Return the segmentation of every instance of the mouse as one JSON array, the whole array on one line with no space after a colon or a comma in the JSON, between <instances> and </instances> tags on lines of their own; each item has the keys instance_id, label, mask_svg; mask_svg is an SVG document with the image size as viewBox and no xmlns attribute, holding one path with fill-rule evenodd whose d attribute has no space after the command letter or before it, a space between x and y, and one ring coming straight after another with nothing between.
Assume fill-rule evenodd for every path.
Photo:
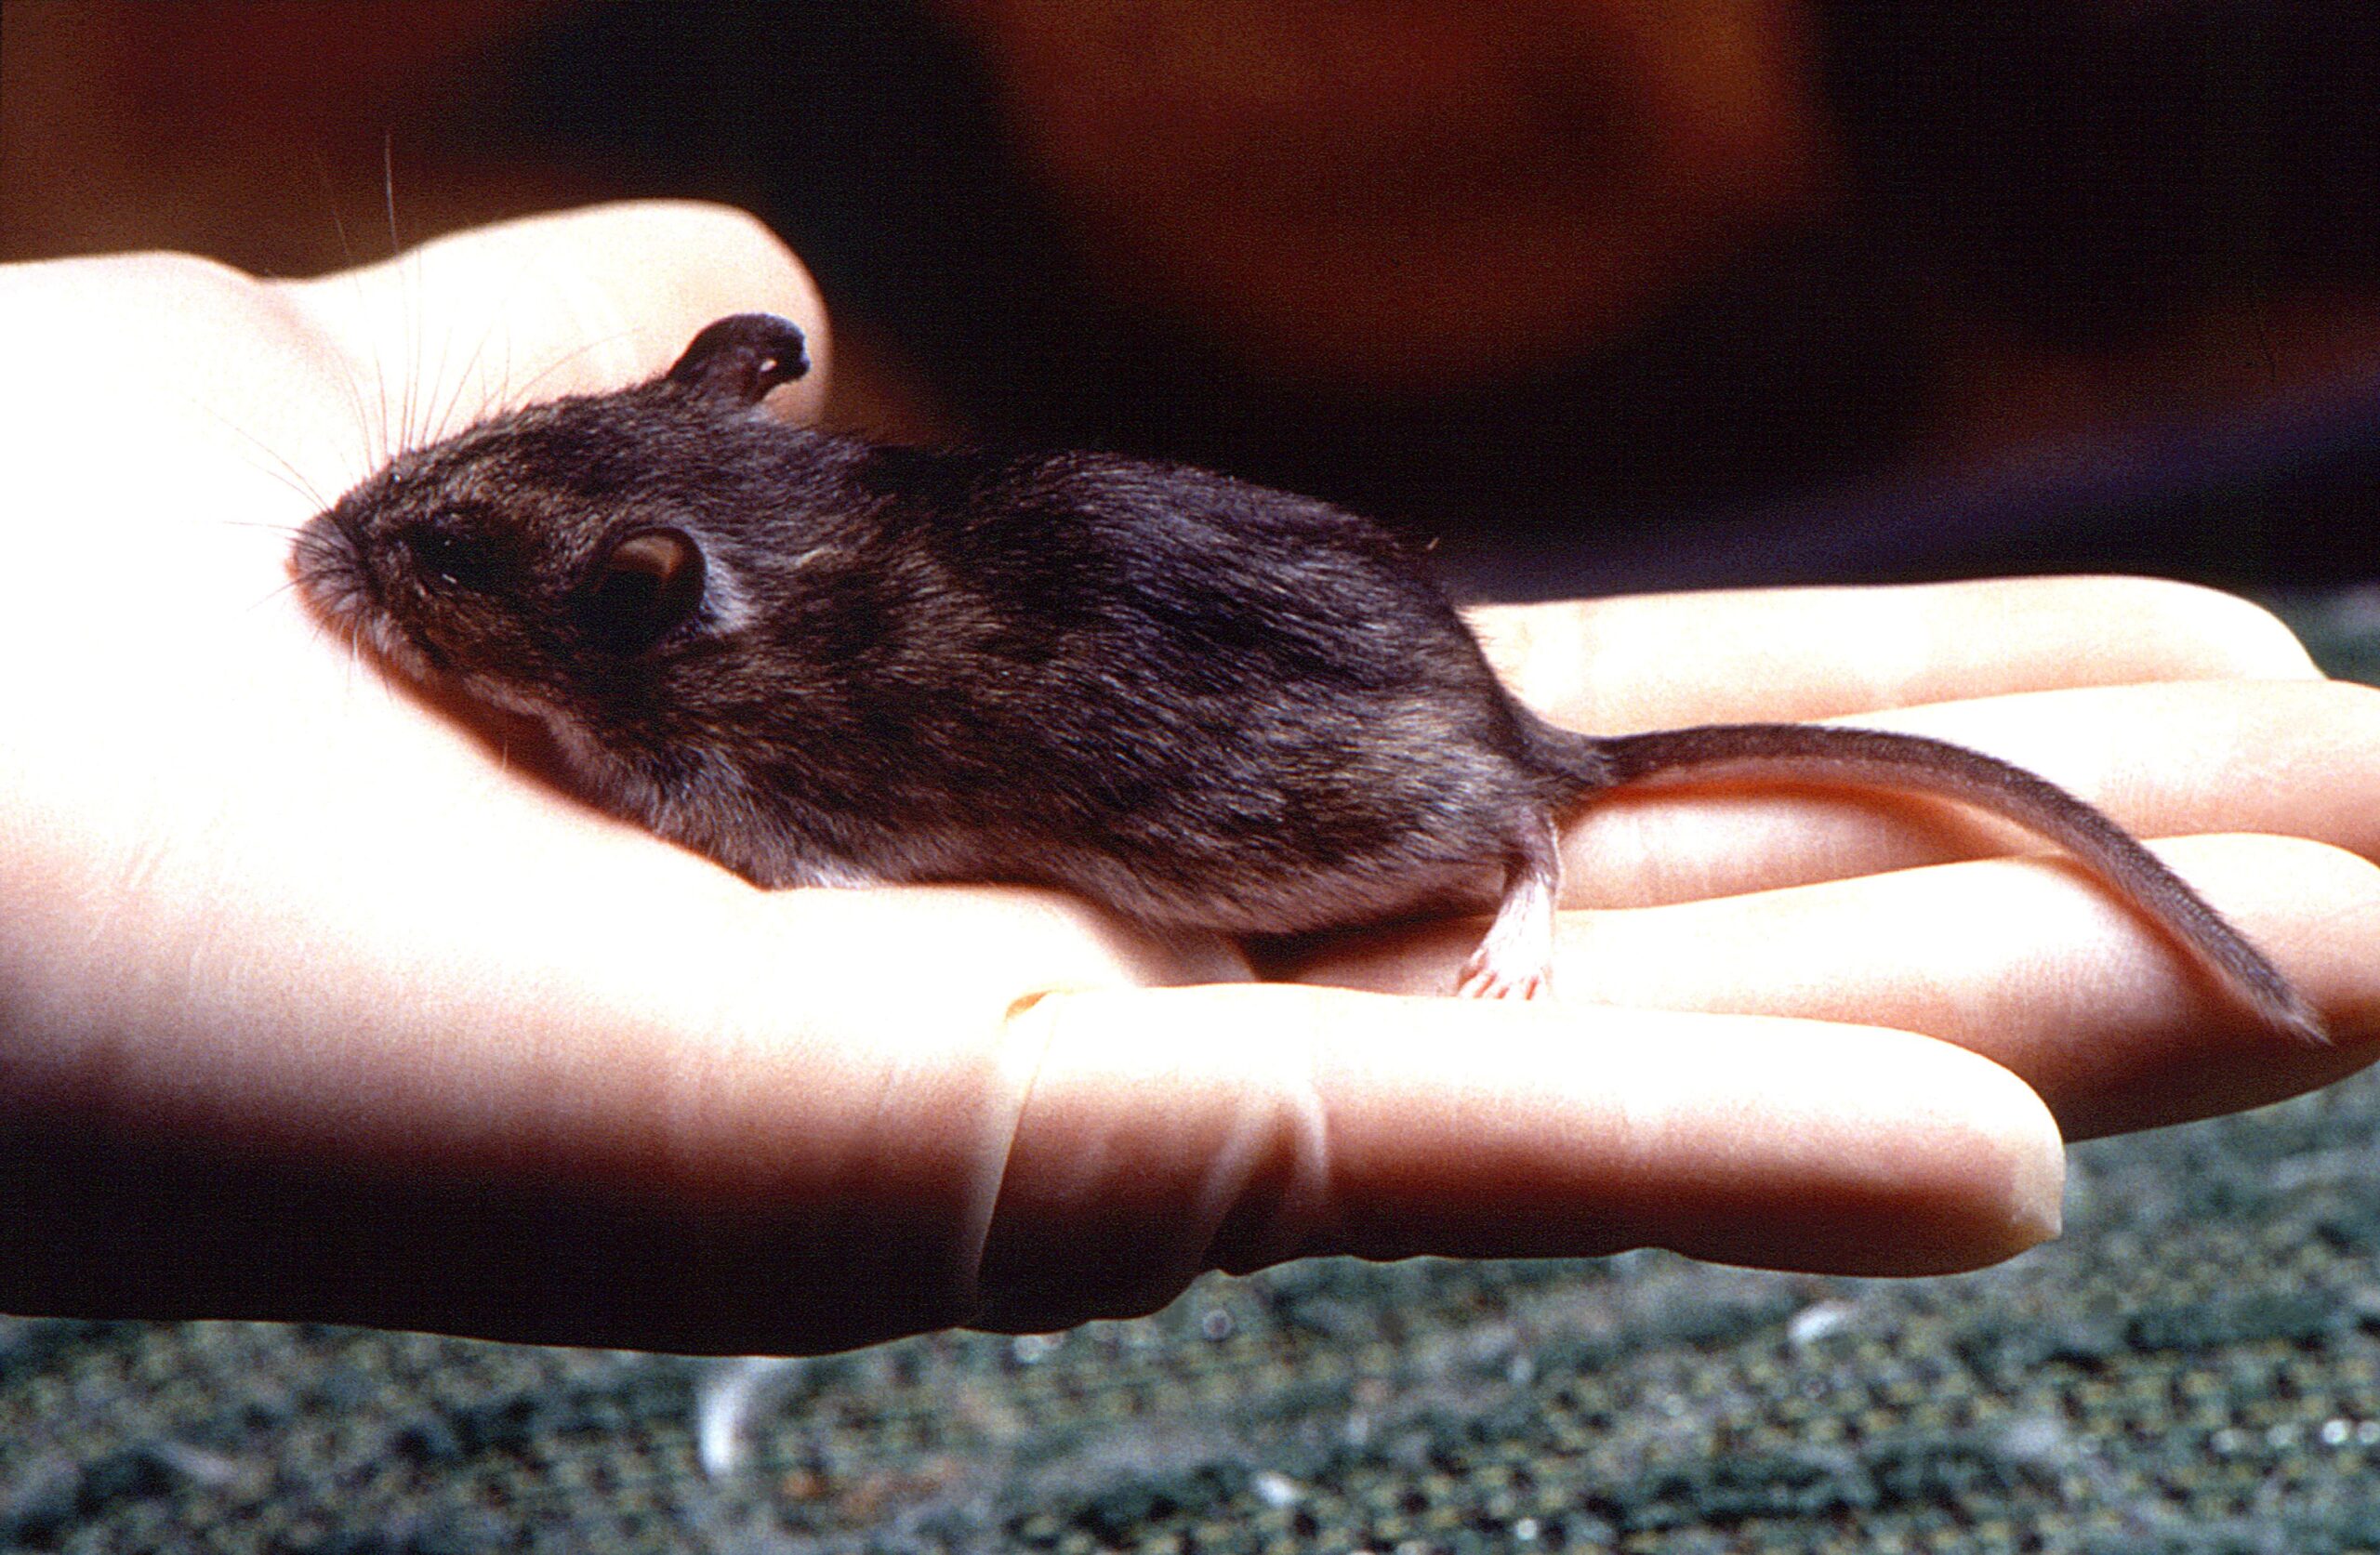
<instances>
[{"instance_id":1,"label":"mouse","mask_svg":"<svg viewBox=\"0 0 2380 1555\"><path fill-rule=\"evenodd\" d=\"M299 529L289 566L313 613L403 674L542 723L582 797L769 888L935 882L1012 883L1069 890L1153 929L1291 936L1458 910L1491 916L1452 993L1521 1000L1550 994L1561 819L1619 786L1650 783L1771 781L1924 791L2013 819L2060 846L2187 949L2264 1022L2309 1044L2326 1039L2320 1017L2268 957L2174 871L2097 809L2027 769L1934 737L1833 725L1741 722L1599 737L1558 727L1530 712L1499 679L1468 626L1403 540L1341 507L1202 469L1110 453L910 447L796 426L769 415L760 402L809 369L802 330L775 314L738 313L703 327L668 371L626 389L523 406L396 456Z\"/></svg>"}]
</instances>

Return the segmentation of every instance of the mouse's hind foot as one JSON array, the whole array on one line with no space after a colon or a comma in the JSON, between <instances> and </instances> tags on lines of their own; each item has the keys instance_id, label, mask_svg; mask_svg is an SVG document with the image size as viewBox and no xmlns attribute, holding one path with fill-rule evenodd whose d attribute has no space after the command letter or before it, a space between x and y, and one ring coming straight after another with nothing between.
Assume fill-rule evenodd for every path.
<instances>
[{"instance_id":1,"label":"mouse's hind foot","mask_svg":"<svg viewBox=\"0 0 2380 1555\"><path fill-rule=\"evenodd\" d=\"M1456 995L1469 998L1526 999L1551 997L1554 914L1561 867L1555 829L1550 816L1536 815L1519 825L1513 839L1505 891L1486 936L1466 963Z\"/></svg>"}]
</instances>

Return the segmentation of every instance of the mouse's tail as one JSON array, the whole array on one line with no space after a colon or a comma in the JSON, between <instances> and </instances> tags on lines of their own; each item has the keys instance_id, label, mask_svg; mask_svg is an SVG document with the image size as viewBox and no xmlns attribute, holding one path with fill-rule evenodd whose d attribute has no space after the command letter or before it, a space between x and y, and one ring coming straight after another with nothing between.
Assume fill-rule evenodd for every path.
<instances>
[{"instance_id":1,"label":"mouse's tail","mask_svg":"<svg viewBox=\"0 0 2380 1555\"><path fill-rule=\"evenodd\" d=\"M2311 1045L2328 1043L2322 1020L2271 961L2171 868L2100 811L2052 783L2023 768L1957 745L1919 735L1831 725L1755 723L1705 726L1606 738L1547 731L1564 749L1544 753L1580 783L1582 797L1605 786L1647 782L1802 781L1932 793L2011 819L2058 844L2179 939L2269 1023Z\"/></svg>"}]
</instances>

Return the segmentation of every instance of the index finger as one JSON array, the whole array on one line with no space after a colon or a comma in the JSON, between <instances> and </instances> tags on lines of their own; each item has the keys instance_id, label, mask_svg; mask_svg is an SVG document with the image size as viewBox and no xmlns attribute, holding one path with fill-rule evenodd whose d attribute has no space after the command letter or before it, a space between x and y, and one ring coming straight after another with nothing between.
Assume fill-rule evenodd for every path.
<instances>
[{"instance_id":1,"label":"index finger","mask_svg":"<svg viewBox=\"0 0 2380 1555\"><path fill-rule=\"evenodd\" d=\"M2028 691L2168 680L2319 678L2309 656L2280 620L2245 600L2197 586L2141 577L2040 577L1887 586L1775 589L1634 596L1538 605L1478 606L1466 613L1501 673L1527 703L1559 724L1602 732L1728 720L1818 718Z\"/></svg>"}]
</instances>

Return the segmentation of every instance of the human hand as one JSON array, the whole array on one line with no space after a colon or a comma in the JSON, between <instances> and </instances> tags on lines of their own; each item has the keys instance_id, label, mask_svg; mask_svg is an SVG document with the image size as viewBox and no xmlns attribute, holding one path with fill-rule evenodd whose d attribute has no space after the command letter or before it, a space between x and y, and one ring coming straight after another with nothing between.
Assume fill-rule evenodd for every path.
<instances>
[{"instance_id":1,"label":"human hand","mask_svg":"<svg viewBox=\"0 0 2380 1555\"><path fill-rule=\"evenodd\" d=\"M1509 681L1554 720L1606 733L1717 720L1835 718L1934 735L1996 754L2062 782L2148 838L2281 962L2327 1013L2337 1043L2328 1053L2295 1053L2135 910L2016 825L1911 795L1772 785L1617 790L1566 829L1566 904L1602 909L1564 915L1556 959L1571 996L1624 1005L1776 1014L1885 1025L1947 1039L2012 1068L2043 1094L2069 1139L2161 1126L2274 1100L2359 1069L2371 1059L2371 956L2379 932L2380 692L2322 679L2283 625L2243 600L2189 586L2135 577L2000 579L1899 588L1814 588L1628 598L1546 607L1485 607L1472 616ZM1435 987L1468 954L1467 929L1437 922L1368 933L1316 949L1297 976L1393 993Z\"/></svg>"},{"instance_id":2,"label":"human hand","mask_svg":"<svg viewBox=\"0 0 2380 1555\"><path fill-rule=\"evenodd\" d=\"M0 325L12 344L0 522L25 587L4 616L0 776L0 1311L330 1319L542 1340L717 1351L828 1349L955 1323L1032 1329L1157 1307L1199 1272L1318 1253L1592 1254L1647 1243L1734 1260L1874 1273L1962 1268L2011 1254L2055 1229L2060 1144L2040 1099L1968 1042L2017 1067L2078 1127L2135 1126L2280 1095L2344 1074L2366 1054L2375 891L2360 860L2303 842L2216 838L2173 854L2299 978L2342 1034L2334 1052L2291 1049L2223 1012L2159 942L2054 863L1991 863L1566 921L1562 975L1575 1003L1524 1008L1253 982L1246 957L1223 942L1167 942L1052 893L967 888L768 893L570 801L495 735L383 679L321 630L284 586L288 531L385 452L491 397L610 387L657 371L713 316L767 307L809 327L822 367L786 408L814 408L831 355L806 278L762 231L729 212L671 205L611 208L466 234L390 265L307 283L266 284L194 260L129 257L0 271ZM1526 693L1557 715L1587 711L1569 677L1593 663L1597 727L1852 710L2040 684L2213 678L1903 715L2042 765L2152 832L2262 824L2373 854L2354 795L2380 735L2369 696L2320 683L2263 618L2185 590L2072 583L1935 595L1899 627L1890 681L1862 642L1897 607L1792 612L1795 597L1629 602L1495 615L1494 631ZM1712 851L1754 841L1736 885L1858 874L1964 840L1941 819L1857 798L1616 799L1571 828L1576 895L1627 903L1704 892ZM1437 990L1447 941L1473 929L1339 942L1279 970ZM1850 965L1758 955L1833 921L1862 924ZM1814 666L1753 706L1713 705L1778 641L1774 678ZM2137 729L2092 697L2139 698ZM2043 705L2085 720L2067 746ZM2142 744L2161 696L2171 743Z\"/></svg>"}]
</instances>

